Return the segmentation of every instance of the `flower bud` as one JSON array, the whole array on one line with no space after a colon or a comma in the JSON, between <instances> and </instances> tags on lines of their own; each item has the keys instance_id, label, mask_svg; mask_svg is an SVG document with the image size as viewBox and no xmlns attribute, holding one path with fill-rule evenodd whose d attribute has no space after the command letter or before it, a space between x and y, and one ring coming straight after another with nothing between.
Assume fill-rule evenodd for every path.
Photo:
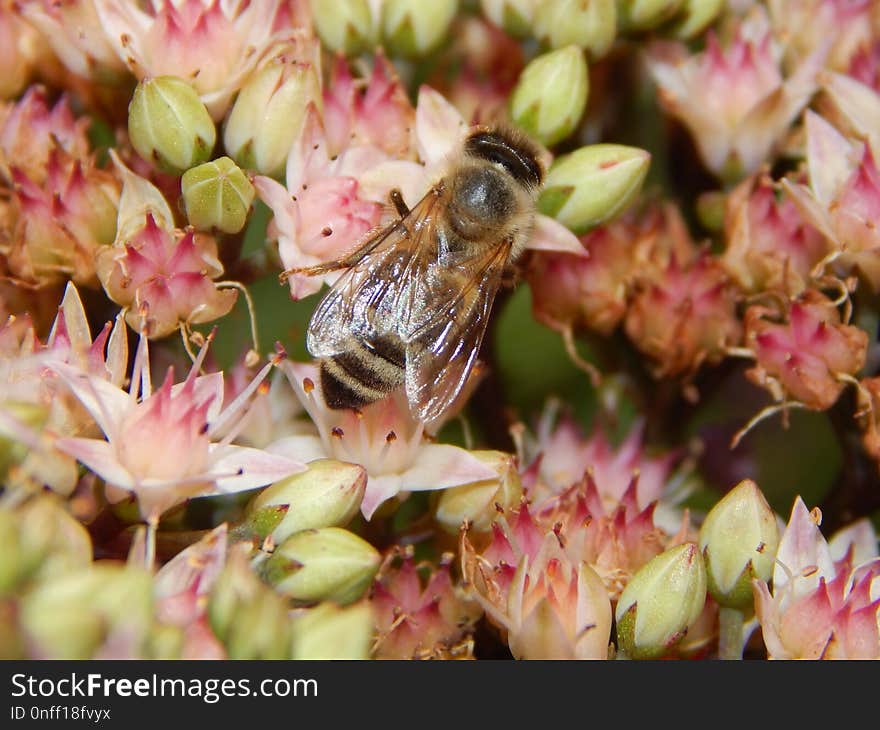
<instances>
[{"instance_id":1,"label":"flower bud","mask_svg":"<svg viewBox=\"0 0 880 730\"><path fill-rule=\"evenodd\" d=\"M212 631L224 645L230 659L288 659L289 655L291 625L285 600L262 582L252 570L244 551L233 549L230 553L223 571L218 578L208 601L208 615Z\"/></svg>"},{"instance_id":2,"label":"flower bud","mask_svg":"<svg viewBox=\"0 0 880 730\"><path fill-rule=\"evenodd\" d=\"M363 601L346 607L340 607L332 603L324 603L310 609L305 610L293 621L293 643L292 658L305 660L368 659L373 636L374 621L372 609L368 601Z\"/></svg>"},{"instance_id":3,"label":"flower bud","mask_svg":"<svg viewBox=\"0 0 880 730\"><path fill-rule=\"evenodd\" d=\"M617 26L617 11L616 0L548 0L537 5L533 30L538 40L554 48L559 48L572 44L586 50L593 59L601 58L610 48L616 36Z\"/></svg>"},{"instance_id":4,"label":"flower bud","mask_svg":"<svg viewBox=\"0 0 880 730\"><path fill-rule=\"evenodd\" d=\"M724 0L684 0L672 29L673 34L683 40L689 40L694 38L704 31L720 14L724 6Z\"/></svg>"},{"instance_id":5,"label":"flower bud","mask_svg":"<svg viewBox=\"0 0 880 730\"><path fill-rule=\"evenodd\" d=\"M569 154L557 158L549 170L539 202L541 212L556 219L579 235L613 218L631 204L640 191L650 165L650 153L638 148L612 144L596 144L583 147Z\"/></svg>"},{"instance_id":6,"label":"flower bud","mask_svg":"<svg viewBox=\"0 0 880 730\"><path fill-rule=\"evenodd\" d=\"M283 506L287 508L279 523L272 529L271 535L277 545L297 532L328 527L340 527L346 525L357 513L364 495L367 479L366 471L361 466L329 459L321 459L308 464L307 471L293 475L265 489L253 500L248 509L248 517L263 513L267 508Z\"/></svg>"},{"instance_id":7,"label":"flower bud","mask_svg":"<svg viewBox=\"0 0 880 730\"><path fill-rule=\"evenodd\" d=\"M536 7L536 0L481 0L481 6L483 13L488 19L511 35L519 38L523 38L529 35L531 31Z\"/></svg>"},{"instance_id":8,"label":"flower bud","mask_svg":"<svg viewBox=\"0 0 880 730\"><path fill-rule=\"evenodd\" d=\"M0 404L0 411L5 417L0 423L0 478L4 478L10 467L22 462L28 454L29 449L19 438L21 429L37 431L41 430L49 416L48 410L43 406L22 401L7 401ZM5 422L8 418L10 422L8 427Z\"/></svg>"},{"instance_id":9,"label":"flower bud","mask_svg":"<svg viewBox=\"0 0 880 730\"><path fill-rule=\"evenodd\" d=\"M354 55L371 50L376 43L376 26L367 0L310 0L313 22L324 47L332 51L340 51L348 55Z\"/></svg>"},{"instance_id":10,"label":"flower bud","mask_svg":"<svg viewBox=\"0 0 880 730\"><path fill-rule=\"evenodd\" d=\"M706 571L696 543L686 543L670 549L653 558L635 573L619 598L615 614L617 625L618 648L629 657L635 659L648 659L660 657L683 638L690 626L700 617L706 598Z\"/></svg>"},{"instance_id":11,"label":"flower bud","mask_svg":"<svg viewBox=\"0 0 880 730\"><path fill-rule=\"evenodd\" d=\"M529 63L522 72L511 97L510 112L515 123L544 144L550 146L562 140L572 132L580 121L586 106L589 86L587 65L583 52L576 46L570 45L563 48L540 55Z\"/></svg>"},{"instance_id":12,"label":"flower bud","mask_svg":"<svg viewBox=\"0 0 880 730\"><path fill-rule=\"evenodd\" d=\"M255 189L241 169L228 157L223 157L201 164L186 171L181 178L182 195L188 220L196 229L207 230L215 228L226 233L236 233L244 227L255 195Z\"/></svg>"},{"instance_id":13,"label":"flower bud","mask_svg":"<svg viewBox=\"0 0 880 730\"><path fill-rule=\"evenodd\" d=\"M519 505L522 494L522 486L514 457L506 453L494 451L472 451L471 454L496 471L498 477L490 479L441 490L435 513L436 520L448 533L457 534L463 523L467 522L469 531L476 533L482 533L490 530L500 508L506 511Z\"/></svg>"},{"instance_id":14,"label":"flower bud","mask_svg":"<svg viewBox=\"0 0 880 730\"><path fill-rule=\"evenodd\" d=\"M140 655L152 623L153 605L151 575L136 567L110 563L90 565L84 569L59 575L40 584L22 599L20 619L34 658L83 659L94 657L108 639L121 641L130 659ZM111 651L119 652L121 648L114 646Z\"/></svg>"},{"instance_id":15,"label":"flower bud","mask_svg":"<svg viewBox=\"0 0 880 730\"><path fill-rule=\"evenodd\" d=\"M299 137L309 104L313 103L320 110L321 98L320 82L315 68L312 64L288 58L282 54L268 63L250 78L240 91L225 123L223 138L226 151L240 165L264 175L276 177L282 174L293 141Z\"/></svg>"},{"instance_id":16,"label":"flower bud","mask_svg":"<svg viewBox=\"0 0 880 730\"><path fill-rule=\"evenodd\" d=\"M708 591L720 606L742 610L753 607L752 579L768 581L772 575L775 557L780 538L776 517L756 484L748 479L741 482L727 493L707 514L699 532L699 545L706 562Z\"/></svg>"},{"instance_id":17,"label":"flower bud","mask_svg":"<svg viewBox=\"0 0 880 730\"><path fill-rule=\"evenodd\" d=\"M683 4L683 0L618 0L618 11L619 25L622 30L630 32L646 31L657 27L673 17Z\"/></svg>"},{"instance_id":18,"label":"flower bud","mask_svg":"<svg viewBox=\"0 0 880 730\"><path fill-rule=\"evenodd\" d=\"M154 163L162 170L175 175L208 160L216 141L216 128L205 106L194 89L182 79L171 75L142 80L136 87L129 107L128 128L131 143L141 157Z\"/></svg>"},{"instance_id":19,"label":"flower bud","mask_svg":"<svg viewBox=\"0 0 880 730\"><path fill-rule=\"evenodd\" d=\"M42 494L28 501L17 510L16 519L20 536L21 564L34 567L33 580L47 580L71 571L86 568L92 562L92 548L89 534L83 525L68 513L61 501L52 495Z\"/></svg>"},{"instance_id":20,"label":"flower bud","mask_svg":"<svg viewBox=\"0 0 880 730\"><path fill-rule=\"evenodd\" d=\"M413 58L422 57L437 49L447 36L453 20L458 10L458 0L433 0L427 3L422 0L384 0L382 7L382 31L384 44L391 54Z\"/></svg>"},{"instance_id":21,"label":"flower bud","mask_svg":"<svg viewBox=\"0 0 880 730\"><path fill-rule=\"evenodd\" d=\"M343 605L357 600L364 594L378 570L381 560L380 554L368 543L353 533L337 527L301 531L294 534L281 544L261 568L265 579L279 591L299 602L305 604L328 600Z\"/></svg>"}]
</instances>

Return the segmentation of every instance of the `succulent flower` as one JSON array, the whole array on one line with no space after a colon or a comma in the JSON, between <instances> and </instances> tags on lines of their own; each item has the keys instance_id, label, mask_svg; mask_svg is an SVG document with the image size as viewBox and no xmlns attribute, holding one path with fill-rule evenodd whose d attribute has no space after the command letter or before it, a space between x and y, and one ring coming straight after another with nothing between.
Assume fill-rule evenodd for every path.
<instances>
[{"instance_id":1,"label":"succulent flower","mask_svg":"<svg viewBox=\"0 0 880 730\"><path fill-rule=\"evenodd\" d=\"M780 316L771 308L753 304L745 313L745 341L755 355L756 365L745 373L751 381L768 389L776 401L795 400L812 409L825 410L834 404L845 386L844 377L853 375L864 366L867 344L867 334L857 327L841 322L840 313L833 302L815 289L809 289L790 304L785 321L778 323L772 321Z\"/></svg>"},{"instance_id":2,"label":"succulent flower","mask_svg":"<svg viewBox=\"0 0 880 730\"><path fill-rule=\"evenodd\" d=\"M869 523L863 521L834 536L829 545L817 527L822 515L815 510L810 513L799 496L795 501L789 522L781 538L771 592L766 583L757 579L754 583L755 606L769 657L775 659L880 659L880 636L877 631L880 605L872 587L880 577L880 560L877 556L877 540ZM862 544L867 546L866 554L857 555L856 551ZM844 552L833 555L832 546L842 546ZM867 531L868 540L861 536Z\"/></svg>"},{"instance_id":3,"label":"succulent flower","mask_svg":"<svg viewBox=\"0 0 880 730\"><path fill-rule=\"evenodd\" d=\"M604 583L586 561L572 562L563 550L559 536L552 530L545 531L535 521L525 504L520 509L497 522L491 542L485 550L478 552L463 531L460 549L463 575L490 620L504 632L514 657L528 659L607 659L611 625L611 603Z\"/></svg>"},{"instance_id":4,"label":"succulent flower","mask_svg":"<svg viewBox=\"0 0 880 730\"><path fill-rule=\"evenodd\" d=\"M377 636L372 653L376 659L452 659L471 658L472 646L470 635L481 612L477 604L465 596L460 588L454 585L450 573L451 554L443 555L438 566L426 563L416 564L411 547L407 550L396 548L388 552L371 590L370 600L376 619Z\"/></svg>"},{"instance_id":5,"label":"succulent flower","mask_svg":"<svg viewBox=\"0 0 880 730\"><path fill-rule=\"evenodd\" d=\"M880 178L871 147L861 143L851 143L822 118L808 110L805 116L809 186L784 179L782 184L807 221L824 235L831 244L833 252L824 260L845 272L857 269L875 290L880 289L880 267L878 261L880 242L875 221L875 213L880 205Z\"/></svg>"},{"instance_id":6,"label":"succulent flower","mask_svg":"<svg viewBox=\"0 0 880 730\"><path fill-rule=\"evenodd\" d=\"M726 270L743 290L750 293L775 290L791 296L801 293L810 281L814 268L828 251L828 245L824 238L815 228L804 221L789 194L778 197L771 181L764 176L758 175L746 179L731 192L727 200L725 216L726 248L721 260Z\"/></svg>"},{"instance_id":7,"label":"succulent flower","mask_svg":"<svg viewBox=\"0 0 880 730\"><path fill-rule=\"evenodd\" d=\"M369 520L380 505L393 497L415 491L440 489L498 478L498 472L464 449L446 444L432 443L426 439L426 424L413 418L403 395L395 393L359 411L329 409L323 399L317 367L285 361L281 365L299 399L318 429L318 436L291 436L272 447L280 453L297 454L306 461L328 457L360 465L367 471L368 479L361 507L364 516Z\"/></svg>"},{"instance_id":8,"label":"succulent flower","mask_svg":"<svg viewBox=\"0 0 880 730\"><path fill-rule=\"evenodd\" d=\"M305 468L302 462L250 448L215 440L215 434L241 416L250 397L267 375L273 363L266 365L237 399L223 407L222 374L198 376L206 352L204 348L185 381L175 386L172 368L159 389L154 392L151 383L147 337L141 337L128 392L73 367L59 363L50 365L93 417L106 438L63 438L56 442L57 448L78 459L105 480L108 499L118 501L131 492L137 496L141 514L146 521L156 522L165 511L193 496L214 493L230 493L266 485ZM164 453L164 459L156 460L155 453Z\"/></svg>"},{"instance_id":9,"label":"succulent flower","mask_svg":"<svg viewBox=\"0 0 880 730\"><path fill-rule=\"evenodd\" d=\"M284 0L269 0L257 3L222 3L209 0L185 0L181 3L161 1L142 8L123 0L93 0L105 36L116 54L139 80L164 76L178 76L193 87L215 121L222 117L234 95L262 57L282 35L276 27L275 19L286 11Z\"/></svg>"},{"instance_id":10,"label":"succulent flower","mask_svg":"<svg viewBox=\"0 0 880 730\"><path fill-rule=\"evenodd\" d=\"M682 45L661 42L654 45L649 53L649 68L659 88L659 99L668 112L682 121L693 137L703 162L710 171L725 180L736 181L756 171L782 139L793 121L808 102L817 87L815 77L821 65L822 52L806 57L785 80L774 56L773 41L764 16L758 13L741 26L728 46L722 49L713 31L708 31L706 51L690 57Z\"/></svg>"},{"instance_id":11,"label":"succulent flower","mask_svg":"<svg viewBox=\"0 0 880 730\"><path fill-rule=\"evenodd\" d=\"M636 292L626 315L625 331L637 348L652 360L655 377L672 377L692 374L705 362L718 362L724 355L727 348L737 344L741 335L741 326L735 311L737 296L718 260L705 252L690 264L684 264L673 254L665 268L649 271L636 285Z\"/></svg>"}]
</instances>

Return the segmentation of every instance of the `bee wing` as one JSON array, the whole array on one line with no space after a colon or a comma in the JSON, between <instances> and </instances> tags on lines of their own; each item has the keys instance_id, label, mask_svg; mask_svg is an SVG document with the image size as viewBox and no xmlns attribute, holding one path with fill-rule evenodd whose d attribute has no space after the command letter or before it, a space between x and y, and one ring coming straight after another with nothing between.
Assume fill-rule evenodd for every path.
<instances>
[{"instance_id":1,"label":"bee wing","mask_svg":"<svg viewBox=\"0 0 880 730\"><path fill-rule=\"evenodd\" d=\"M379 329L388 330L388 322L403 339L412 308L412 282L418 279L432 260L436 260L436 243L432 231L437 196L432 190L407 215L395 221L366 240L342 261L346 268L317 306L310 321L307 337L307 349L316 358L331 357L348 350L351 337L367 337Z\"/></svg>"},{"instance_id":2,"label":"bee wing","mask_svg":"<svg viewBox=\"0 0 880 730\"><path fill-rule=\"evenodd\" d=\"M486 251L457 262L460 269L456 280L448 276L427 277L429 281L446 281L446 285L429 286L423 313L415 308L407 339L405 385L408 399L422 420L431 421L443 413L453 402L463 387L477 358L493 302L501 281L504 268L510 254L510 243L502 242ZM437 266L447 267L448 263Z\"/></svg>"}]
</instances>

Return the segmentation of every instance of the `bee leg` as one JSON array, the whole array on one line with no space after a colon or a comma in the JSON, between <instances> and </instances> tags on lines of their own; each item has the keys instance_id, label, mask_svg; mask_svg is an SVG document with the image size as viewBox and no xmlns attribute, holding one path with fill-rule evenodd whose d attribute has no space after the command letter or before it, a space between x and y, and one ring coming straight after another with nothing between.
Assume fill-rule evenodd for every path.
<instances>
[{"instance_id":1,"label":"bee leg","mask_svg":"<svg viewBox=\"0 0 880 730\"><path fill-rule=\"evenodd\" d=\"M332 261L309 267L297 267L285 270L279 274L279 281L282 283L286 282L289 277L296 274L302 274L308 276L320 275L345 268L349 266L345 261Z\"/></svg>"},{"instance_id":2,"label":"bee leg","mask_svg":"<svg viewBox=\"0 0 880 730\"><path fill-rule=\"evenodd\" d=\"M392 203L401 219L408 217L411 211L405 202L399 189L395 188L390 191L389 196Z\"/></svg>"}]
</instances>

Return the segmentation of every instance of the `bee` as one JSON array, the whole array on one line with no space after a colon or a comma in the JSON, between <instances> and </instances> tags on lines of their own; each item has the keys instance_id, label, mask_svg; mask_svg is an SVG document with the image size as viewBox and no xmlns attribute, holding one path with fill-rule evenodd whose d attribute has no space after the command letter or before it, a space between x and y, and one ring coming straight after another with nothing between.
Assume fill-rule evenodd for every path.
<instances>
[{"instance_id":1,"label":"bee","mask_svg":"<svg viewBox=\"0 0 880 730\"><path fill-rule=\"evenodd\" d=\"M366 236L351 252L335 262L282 273L282 280L292 273L315 275L345 269L315 309L307 329L307 350L319 361L321 385L326 403L332 409L361 408L403 387L412 413L425 423L436 419L453 404L475 365L492 305L506 269L520 255L533 225L536 197L545 174L535 146L522 134L508 128L477 128L471 131L447 163L446 172L411 210L396 189L389 195L396 213L391 223Z\"/></svg>"}]
</instances>

